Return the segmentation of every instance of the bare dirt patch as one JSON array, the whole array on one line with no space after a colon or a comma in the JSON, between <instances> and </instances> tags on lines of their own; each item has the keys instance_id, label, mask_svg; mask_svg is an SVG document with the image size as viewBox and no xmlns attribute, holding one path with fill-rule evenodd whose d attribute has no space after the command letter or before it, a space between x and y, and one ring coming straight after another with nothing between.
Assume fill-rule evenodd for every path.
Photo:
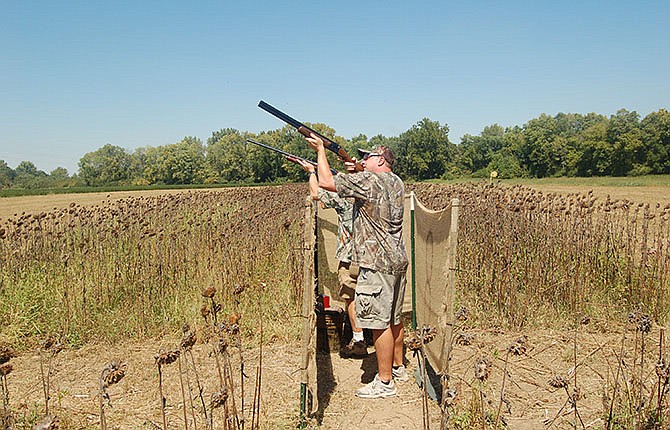
<instances>
[{"instance_id":1,"label":"bare dirt patch","mask_svg":"<svg viewBox=\"0 0 670 430\"><path fill-rule=\"evenodd\" d=\"M592 327L575 333L546 330L521 333L469 330L465 338L458 334L451 364L452 387L456 389L452 413L462 428L469 428L481 415L490 421L506 422L510 429L565 428L602 428L618 372L618 397L630 392L631 385L637 377L647 396L653 391L656 380L653 369L659 353L667 356L667 348L659 350L659 329L655 329L646 336L646 361L642 364L639 349L640 338L635 332ZM102 369L111 359L127 362L127 373L120 383L109 388L112 407L106 410L108 427L118 429L160 428L162 422L155 353L171 342L145 341L115 346L95 345L76 350L64 350L56 357L51 382L51 411L61 418L61 428L100 428L98 381ZM398 397L376 400L361 400L353 395L354 390L372 379L377 370L375 358L373 351L366 359L343 359L334 353L318 354L320 411L310 420L309 428L337 429L417 429L423 426L422 392L413 379L400 385ZM274 429L296 428L298 421L300 376L300 350L294 345L272 345L263 348L261 428ZM40 371L40 356L36 353L25 353L11 360L15 371L8 376L12 412L19 428L44 412L44 401ZM164 392L169 428L184 428L184 415L177 363L164 369ZM206 402L219 387L216 367L208 345L196 344L194 352ZM245 416L250 424L254 380L258 365L259 349L245 350ZM488 360L490 374L484 381L475 376L475 366L483 357ZM438 404L431 400L429 406L430 428L439 428L440 413ZM408 371L413 375L418 360L407 354ZM549 383L559 377L566 381L566 387L554 387ZM223 428L223 415L219 412L214 418L216 428ZM567 400L578 392L577 411ZM509 349L521 337L526 338L522 348ZM201 414L196 412L199 428L206 428ZM187 405L187 420L192 421L191 410ZM195 390L193 394L197 411L199 402ZM624 358L625 366L620 368L619 356ZM192 372L189 381L194 385Z\"/></svg>"}]
</instances>

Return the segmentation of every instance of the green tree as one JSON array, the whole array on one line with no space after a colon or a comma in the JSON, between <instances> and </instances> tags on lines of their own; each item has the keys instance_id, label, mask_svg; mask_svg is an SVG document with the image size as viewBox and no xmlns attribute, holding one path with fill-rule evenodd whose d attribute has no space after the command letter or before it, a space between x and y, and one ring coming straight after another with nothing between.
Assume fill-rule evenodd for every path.
<instances>
[{"instance_id":1,"label":"green tree","mask_svg":"<svg viewBox=\"0 0 670 430\"><path fill-rule=\"evenodd\" d=\"M557 132L555 118L543 113L537 118L531 120L526 123L523 128L524 139L520 151L520 159L532 176L540 178L545 177L552 176L559 172L562 161L562 149L559 142L556 141Z\"/></svg>"},{"instance_id":2,"label":"green tree","mask_svg":"<svg viewBox=\"0 0 670 430\"><path fill-rule=\"evenodd\" d=\"M614 155L613 147L607 141L607 135L608 119L604 116L592 113L587 115L584 119L583 125L583 129L578 136L579 157L575 166L575 175L586 177L607 175L610 171Z\"/></svg>"},{"instance_id":3,"label":"green tree","mask_svg":"<svg viewBox=\"0 0 670 430\"><path fill-rule=\"evenodd\" d=\"M26 176L33 177L46 176L46 173L37 169L33 162L27 161L23 161L16 167L15 172L17 176Z\"/></svg>"},{"instance_id":4,"label":"green tree","mask_svg":"<svg viewBox=\"0 0 670 430\"><path fill-rule=\"evenodd\" d=\"M424 118L399 136L397 150L395 151L396 163L393 170L400 175L411 179L422 180L442 177L447 169L447 163L455 161L456 147L449 141L448 134L450 128L446 125L442 126L439 122Z\"/></svg>"},{"instance_id":5,"label":"green tree","mask_svg":"<svg viewBox=\"0 0 670 430\"><path fill-rule=\"evenodd\" d=\"M459 149L459 165L467 172L472 174L478 171L486 171L484 176L488 176L488 169L494 155L502 149L504 144L504 128L497 124L485 127L479 136L474 136L467 134L462 137Z\"/></svg>"},{"instance_id":6,"label":"green tree","mask_svg":"<svg viewBox=\"0 0 670 430\"><path fill-rule=\"evenodd\" d=\"M57 168L51 171L49 175L51 179L59 180L68 179L69 175L67 169L66 169L62 167L57 167Z\"/></svg>"},{"instance_id":7,"label":"green tree","mask_svg":"<svg viewBox=\"0 0 670 430\"><path fill-rule=\"evenodd\" d=\"M88 186L98 186L110 184L119 184L129 179L131 161L131 157L124 148L107 144L95 151L85 154L80 160L78 165L79 169L79 176Z\"/></svg>"},{"instance_id":8,"label":"green tree","mask_svg":"<svg viewBox=\"0 0 670 430\"><path fill-rule=\"evenodd\" d=\"M284 163L288 163L281 155L253 144L246 146L247 154L248 166L251 179L254 182L272 182L285 177L286 173L284 167ZM278 136L281 131L273 131L275 132L262 133L255 139L261 142L276 147L281 147ZM285 128L286 132L290 132L286 126Z\"/></svg>"},{"instance_id":9,"label":"green tree","mask_svg":"<svg viewBox=\"0 0 670 430\"><path fill-rule=\"evenodd\" d=\"M159 183L172 185L177 184L194 184L203 183L205 175L205 150L201 141L194 137L186 137L180 142L156 148L147 148L145 160L144 178L151 184Z\"/></svg>"},{"instance_id":10,"label":"green tree","mask_svg":"<svg viewBox=\"0 0 670 430\"><path fill-rule=\"evenodd\" d=\"M641 140L642 136L639 121L639 115L635 112L624 109L620 109L615 115L611 116L608 124L607 135L608 143L612 146L615 157L613 157L609 174L613 176L625 176L637 165L641 165L644 160L644 147Z\"/></svg>"},{"instance_id":11,"label":"green tree","mask_svg":"<svg viewBox=\"0 0 670 430\"><path fill-rule=\"evenodd\" d=\"M651 173L658 174L666 174L670 173L670 112L664 109L660 109L659 111L648 114L641 122L641 128L645 149L646 157L645 164L649 169Z\"/></svg>"},{"instance_id":12,"label":"green tree","mask_svg":"<svg viewBox=\"0 0 670 430\"><path fill-rule=\"evenodd\" d=\"M149 183L144 177L145 167L146 169L147 155L148 147L139 147L131 154L131 158L129 170L129 177L132 183L136 185L148 185Z\"/></svg>"},{"instance_id":13,"label":"green tree","mask_svg":"<svg viewBox=\"0 0 670 430\"><path fill-rule=\"evenodd\" d=\"M250 179L251 175L248 161L247 135L232 129L225 129L226 132L213 133L213 137L208 140L206 164L209 174L208 182L227 182L246 181Z\"/></svg>"},{"instance_id":14,"label":"green tree","mask_svg":"<svg viewBox=\"0 0 670 430\"><path fill-rule=\"evenodd\" d=\"M48 187L48 184L46 180L47 175L44 171L38 170L34 163L27 161L21 161L14 171L15 172L14 183L18 188L39 188Z\"/></svg>"},{"instance_id":15,"label":"green tree","mask_svg":"<svg viewBox=\"0 0 670 430\"><path fill-rule=\"evenodd\" d=\"M10 168L4 160L0 160L0 188L6 188L10 186L15 178L15 174L14 170Z\"/></svg>"}]
</instances>

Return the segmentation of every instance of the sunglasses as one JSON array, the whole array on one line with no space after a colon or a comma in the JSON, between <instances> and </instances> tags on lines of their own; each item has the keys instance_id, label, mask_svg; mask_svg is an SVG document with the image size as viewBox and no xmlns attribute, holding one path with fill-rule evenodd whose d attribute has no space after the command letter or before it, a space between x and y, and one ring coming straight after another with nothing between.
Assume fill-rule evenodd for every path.
<instances>
[{"instance_id":1,"label":"sunglasses","mask_svg":"<svg viewBox=\"0 0 670 430\"><path fill-rule=\"evenodd\" d=\"M368 153L363 156L362 160L366 160L371 157L380 156L381 156L381 154L373 153Z\"/></svg>"}]
</instances>

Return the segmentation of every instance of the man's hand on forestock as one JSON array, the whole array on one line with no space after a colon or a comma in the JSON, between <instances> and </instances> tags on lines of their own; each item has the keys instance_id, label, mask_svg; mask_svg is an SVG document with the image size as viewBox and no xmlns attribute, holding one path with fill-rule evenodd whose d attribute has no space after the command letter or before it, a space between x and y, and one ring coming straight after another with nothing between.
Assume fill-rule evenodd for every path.
<instances>
[{"instance_id":1,"label":"man's hand on forestock","mask_svg":"<svg viewBox=\"0 0 670 430\"><path fill-rule=\"evenodd\" d=\"M314 165L313 165L307 161L299 158L294 157L288 158L290 157L286 157L290 160L300 165L306 172L310 173L315 171L315 169Z\"/></svg>"}]
</instances>

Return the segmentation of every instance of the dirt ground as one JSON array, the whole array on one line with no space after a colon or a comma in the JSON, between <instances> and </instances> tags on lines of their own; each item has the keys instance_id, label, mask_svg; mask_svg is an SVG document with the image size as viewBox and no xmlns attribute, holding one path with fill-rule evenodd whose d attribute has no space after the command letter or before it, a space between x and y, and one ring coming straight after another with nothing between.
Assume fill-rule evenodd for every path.
<instances>
[{"instance_id":1,"label":"dirt ground","mask_svg":"<svg viewBox=\"0 0 670 430\"><path fill-rule=\"evenodd\" d=\"M657 326L645 337L646 361L641 362L640 344L643 339L633 331L614 330L595 325L573 332L538 331L526 333L506 333L495 331L458 330L450 370L452 386L456 390L451 413L462 428L483 428L475 420L483 415L491 422L505 422L510 429L569 428L602 428L616 379L619 386L617 397L629 396L636 381L645 387L646 395L654 391L658 379L653 370L659 354L667 356L667 345L659 350L660 331ZM158 374L154 358L160 348L174 348L178 341L149 341L118 346L95 345L76 350L63 350L51 361L50 394L50 412L60 417L60 429L100 428L99 379L103 368L113 359L126 363L125 378L108 389L111 405L104 409L108 429L162 428ZM399 385L398 397L374 400L357 399L353 394L354 390L374 377L376 365L373 349L366 359L342 359L335 353L318 353L320 409L309 421L308 428L339 429L424 429L423 392L413 380ZM300 349L294 345L265 345L262 355L260 428L287 429L297 427L300 402ZM49 364L46 356L33 352L10 359L14 369L7 379L12 415L18 428L29 428L28 423L44 415L44 396L40 367L47 371ZM168 429L185 428L178 361L163 368L163 388ZM211 345L197 343L193 349L199 380L203 386L204 402L209 405L211 393L218 390L218 373ZM251 428L253 395L259 360L259 348L243 350L246 375L244 413L247 428ZM184 358L181 374L186 394L190 383L194 406L186 405L188 428L205 428L190 358ZM440 429L440 410L436 401L428 400L429 428ZM475 378L475 364L481 363L486 358L489 376L483 380ZM214 428L224 428L223 409L219 408L213 416ZM574 393L576 380L578 394L577 411L568 404L568 395ZM417 367L417 359L407 353L407 364L411 375ZM552 387L549 382L558 376L567 382L565 388ZM241 410L239 381L235 389L236 407ZM239 373L239 361L233 358L233 371ZM622 368L618 357L624 357Z\"/></svg>"}]
</instances>

